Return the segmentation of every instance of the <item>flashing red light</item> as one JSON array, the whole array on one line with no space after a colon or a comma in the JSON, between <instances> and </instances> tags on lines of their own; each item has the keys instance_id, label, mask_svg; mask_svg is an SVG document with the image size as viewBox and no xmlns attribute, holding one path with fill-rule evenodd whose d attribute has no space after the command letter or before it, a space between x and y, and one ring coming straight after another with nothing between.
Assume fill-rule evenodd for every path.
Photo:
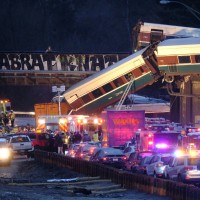
<instances>
[{"instance_id":1,"label":"flashing red light","mask_svg":"<svg viewBox=\"0 0 200 200\"><path fill-rule=\"evenodd\" d=\"M187 133L198 132L200 132L200 128L188 128L187 131Z\"/></svg>"},{"instance_id":2,"label":"flashing red light","mask_svg":"<svg viewBox=\"0 0 200 200\"><path fill-rule=\"evenodd\" d=\"M122 157L122 160L127 160L127 159L126 155L125 157Z\"/></svg>"}]
</instances>

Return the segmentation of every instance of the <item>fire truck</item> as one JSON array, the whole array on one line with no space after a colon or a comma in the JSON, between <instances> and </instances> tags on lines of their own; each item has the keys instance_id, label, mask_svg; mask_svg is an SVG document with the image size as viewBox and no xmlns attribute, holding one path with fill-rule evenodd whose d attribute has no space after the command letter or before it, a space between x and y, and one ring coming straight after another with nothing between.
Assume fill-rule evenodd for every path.
<instances>
[{"instance_id":1,"label":"fire truck","mask_svg":"<svg viewBox=\"0 0 200 200\"><path fill-rule=\"evenodd\" d=\"M79 115L48 115L44 116L39 116L36 123L37 124L36 129L37 132L44 132L48 130L54 131L69 132L82 132L86 131L90 134L94 133L94 131L101 130L102 121L101 118L95 116Z\"/></svg>"}]
</instances>

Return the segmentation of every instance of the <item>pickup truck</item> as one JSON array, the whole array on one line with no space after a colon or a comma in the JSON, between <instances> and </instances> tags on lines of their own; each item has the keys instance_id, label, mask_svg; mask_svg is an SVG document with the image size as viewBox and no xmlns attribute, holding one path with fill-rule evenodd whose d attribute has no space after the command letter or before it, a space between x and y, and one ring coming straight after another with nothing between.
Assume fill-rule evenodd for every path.
<instances>
[{"instance_id":1,"label":"pickup truck","mask_svg":"<svg viewBox=\"0 0 200 200\"><path fill-rule=\"evenodd\" d=\"M22 135L21 134L19 135L14 135L11 137L10 137L9 141L10 145L12 148L14 154L21 155L27 155L28 159L29 157L33 157L34 147L31 140L30 140L29 136L25 135L26 134Z\"/></svg>"}]
</instances>

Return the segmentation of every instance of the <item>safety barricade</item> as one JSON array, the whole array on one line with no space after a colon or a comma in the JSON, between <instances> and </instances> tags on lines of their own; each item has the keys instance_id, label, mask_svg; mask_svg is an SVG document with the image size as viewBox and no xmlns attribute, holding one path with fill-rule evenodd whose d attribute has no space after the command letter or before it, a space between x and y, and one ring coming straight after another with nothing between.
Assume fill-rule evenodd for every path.
<instances>
[{"instance_id":1,"label":"safety barricade","mask_svg":"<svg viewBox=\"0 0 200 200\"><path fill-rule=\"evenodd\" d=\"M93 177L99 176L104 179L109 179L125 188L130 189L135 189L139 191L151 194L155 194L161 196L167 196L175 200L198 200L200 196L200 188L196 187L195 186L169 180L157 178L152 177L140 174L136 174L121 170L108 166L101 164L73 158L51 152L47 152L39 150L35 150L35 160L40 163L47 164L53 166L63 167L89 176L95 176Z\"/></svg>"}]
</instances>

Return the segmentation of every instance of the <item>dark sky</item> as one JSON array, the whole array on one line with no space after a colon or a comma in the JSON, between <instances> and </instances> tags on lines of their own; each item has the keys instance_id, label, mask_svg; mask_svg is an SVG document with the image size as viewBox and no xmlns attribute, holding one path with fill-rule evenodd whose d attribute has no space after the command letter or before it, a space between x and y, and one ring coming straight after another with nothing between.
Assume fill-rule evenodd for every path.
<instances>
[{"instance_id":1,"label":"dark sky","mask_svg":"<svg viewBox=\"0 0 200 200\"><path fill-rule=\"evenodd\" d=\"M94 52L99 53L113 52L117 53L122 52L130 52L131 48L131 30L138 20L141 19L146 22L199 27L200 23L184 6L178 4L160 5L158 0L83 0L6 0L1 1L0 12L0 23L1 27L0 38L0 51L5 51L22 52L20 51L42 52L46 50L48 46L51 46L53 51L69 53L90 53ZM200 8L200 0L180 0L197 9Z\"/></svg>"},{"instance_id":2,"label":"dark sky","mask_svg":"<svg viewBox=\"0 0 200 200\"><path fill-rule=\"evenodd\" d=\"M101 53L116 53L131 52L132 48L132 40L131 35L132 29L140 18L145 22L184 26L193 27L200 27L200 22L183 6L178 4L160 5L158 0L76 0L6 0L1 1L0 12L0 24L1 28L0 37L0 52L44 52L49 45L54 52L63 53ZM46 87L42 86L39 87L35 86L30 87L24 86L14 86L4 87L0 86L0 97L5 97L10 98L13 103L14 110L23 110L28 111L33 110L34 103L49 102L54 94L51 91L51 86ZM200 10L200 0L182 0L182 2L192 7L197 10Z\"/></svg>"}]
</instances>

